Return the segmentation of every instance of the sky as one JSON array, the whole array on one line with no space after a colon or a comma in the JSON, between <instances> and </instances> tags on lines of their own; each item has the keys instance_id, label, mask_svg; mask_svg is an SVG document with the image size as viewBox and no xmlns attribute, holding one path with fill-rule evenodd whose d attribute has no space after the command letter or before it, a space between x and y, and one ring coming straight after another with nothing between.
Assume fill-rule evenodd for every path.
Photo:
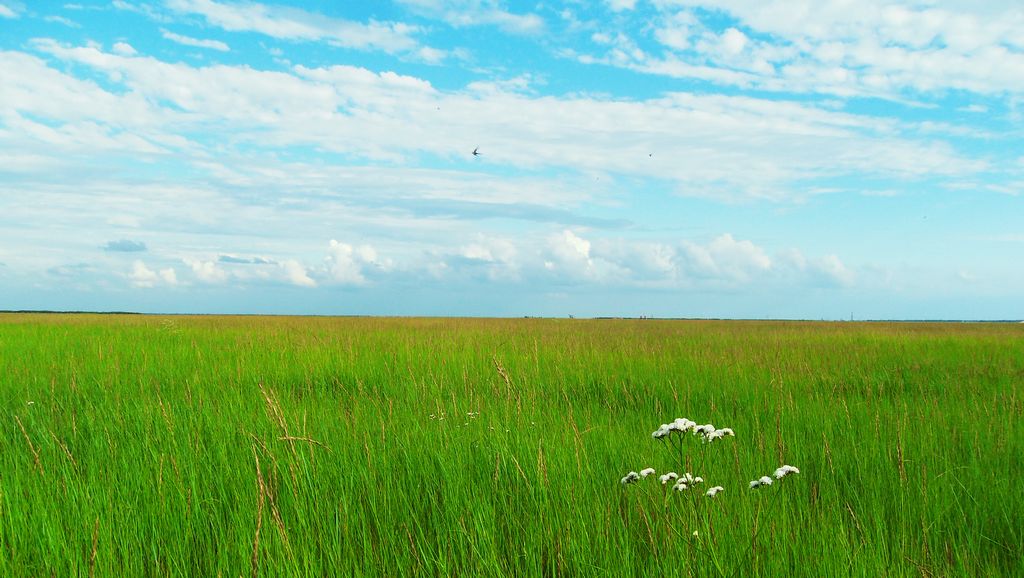
<instances>
[{"instance_id":1,"label":"sky","mask_svg":"<svg viewBox=\"0 0 1024 578\"><path fill-rule=\"evenodd\" d=\"M606 316L840 319L1024 319L1024 7L1019 0L625 0L542 2L486 0L301 1L177 0L0 0L0 309L347 315Z\"/></svg>"}]
</instances>

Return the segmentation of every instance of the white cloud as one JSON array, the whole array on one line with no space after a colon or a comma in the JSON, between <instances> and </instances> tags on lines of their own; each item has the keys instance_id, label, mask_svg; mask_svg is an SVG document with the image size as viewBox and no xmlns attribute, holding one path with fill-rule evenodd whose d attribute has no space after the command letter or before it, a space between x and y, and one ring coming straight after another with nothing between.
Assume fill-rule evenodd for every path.
<instances>
[{"instance_id":1,"label":"white cloud","mask_svg":"<svg viewBox=\"0 0 1024 578\"><path fill-rule=\"evenodd\" d=\"M187 258L183 260L192 270L197 279L205 283L218 284L226 282L229 278L228 273L218 266L215 261L204 261L197 259Z\"/></svg>"},{"instance_id":2,"label":"white cloud","mask_svg":"<svg viewBox=\"0 0 1024 578\"><path fill-rule=\"evenodd\" d=\"M143 288L151 288L160 284L173 285L177 284L176 274L174 268L166 268L155 271L149 268L140 259L133 262L131 273L128 276L133 286Z\"/></svg>"},{"instance_id":3,"label":"white cloud","mask_svg":"<svg viewBox=\"0 0 1024 578\"><path fill-rule=\"evenodd\" d=\"M439 276L446 270L464 271L470 274L480 274L489 281L519 281L521 277L521 264L519 260L519 250L513 242L507 239L478 235L475 240L458 248L441 270L434 271L434 276Z\"/></svg>"},{"instance_id":4,"label":"white cloud","mask_svg":"<svg viewBox=\"0 0 1024 578\"><path fill-rule=\"evenodd\" d=\"M636 0L607 0L607 4L612 11L617 12L629 10L633 10L636 4Z\"/></svg>"},{"instance_id":5,"label":"white cloud","mask_svg":"<svg viewBox=\"0 0 1024 578\"><path fill-rule=\"evenodd\" d=\"M301 287L317 287L316 281L309 276L306 268L296 260L287 260L280 263L288 282Z\"/></svg>"},{"instance_id":6,"label":"white cloud","mask_svg":"<svg viewBox=\"0 0 1024 578\"><path fill-rule=\"evenodd\" d=\"M48 22L58 23L71 28L81 28L81 25L65 17L57 15L49 15L43 18ZM1 13L4 6L0 5L0 11Z\"/></svg>"},{"instance_id":7,"label":"white cloud","mask_svg":"<svg viewBox=\"0 0 1024 578\"><path fill-rule=\"evenodd\" d=\"M161 34L163 38L182 45L194 47L211 49L224 52L230 51L230 47L225 43L221 41L209 39L198 39L177 34L161 28Z\"/></svg>"},{"instance_id":8,"label":"white cloud","mask_svg":"<svg viewBox=\"0 0 1024 578\"><path fill-rule=\"evenodd\" d=\"M18 18L18 13L8 6L4 4L0 4L0 17L4 18L13 19Z\"/></svg>"},{"instance_id":9,"label":"white cloud","mask_svg":"<svg viewBox=\"0 0 1024 578\"><path fill-rule=\"evenodd\" d=\"M232 133L232 142L271 149L299 144L399 165L414 155L427 154L447 161L464 157L479 144L486 163L529 169L556 168L589 173L617 173L674 182L679 194L732 199L755 198L785 199L807 194L807 180L866 175L899 180L969 175L986 169L985 162L965 158L942 140L918 140L903 134L895 121L838 112L802 103L729 96L676 93L645 100L629 101L583 96L536 96L493 84L485 90L441 91L419 78L346 66L315 68L299 66L289 73L219 65L202 67L106 53L92 47L68 47L42 40L36 46L60 59L85 64L105 73L129 90L121 96L103 92L95 85L69 78L32 60L29 75L11 68L9 80L18 99L9 109L53 117L97 115L108 123L136 128L130 133L100 126L84 127L81 135L42 136L54 129L21 119L24 128L46 142L70 140L84 147L103 130L108 145L157 152L174 141L157 141L156 131L181 139L198 122L213 122ZM287 171L255 165L256 174L223 169L247 180L293 177ZM511 198L519 198L515 186L500 178ZM174 107L155 108L163 101Z\"/></svg>"},{"instance_id":10,"label":"white cloud","mask_svg":"<svg viewBox=\"0 0 1024 578\"><path fill-rule=\"evenodd\" d=\"M330 281L344 285L363 285L367 283L366 272L370 268L382 269L386 268L385 264L381 263L375 250L372 246L366 245L354 246L346 243L342 243L332 239L328 248L328 255L325 259L326 272Z\"/></svg>"},{"instance_id":11,"label":"white cloud","mask_svg":"<svg viewBox=\"0 0 1024 578\"><path fill-rule=\"evenodd\" d=\"M748 281L753 277L770 269L773 263L763 249L747 240L737 240L730 234L722 234L706 245L701 245L685 241L682 246L683 266L686 275L704 278L714 278L742 282Z\"/></svg>"},{"instance_id":12,"label":"white cloud","mask_svg":"<svg viewBox=\"0 0 1024 578\"><path fill-rule=\"evenodd\" d=\"M168 0L167 5L173 10L201 15L211 24L229 31L248 31L261 33L274 38L291 40L312 41L322 40L334 45L345 48L381 50L390 53L410 53L421 47L414 36L419 31L416 27L401 23L372 22L365 24L342 19L332 18L316 13L294 8L250 2L218 2L211 0Z\"/></svg>"},{"instance_id":13,"label":"white cloud","mask_svg":"<svg viewBox=\"0 0 1024 578\"><path fill-rule=\"evenodd\" d=\"M133 56L137 54L137 51L129 44L125 42L116 42L112 47L112 51L116 54L123 56Z\"/></svg>"},{"instance_id":14,"label":"white cloud","mask_svg":"<svg viewBox=\"0 0 1024 578\"><path fill-rule=\"evenodd\" d=\"M908 6L894 5L884 0L866 0L853 7L848 0L799 1L785 0L663 0L656 3L660 11L655 19L654 38L671 51L668 55L613 50L603 55L583 57L584 62L599 62L655 74L700 79L743 87L790 92L817 92L841 95L868 95L899 100L908 94L931 93L954 89L989 95L1024 92L1024 44L1018 31L1024 26L1024 12L1018 3L1007 1L976 3L920 3ZM724 13L755 33L756 41L734 27L719 35L695 16L698 11Z\"/></svg>"},{"instance_id":15,"label":"white cloud","mask_svg":"<svg viewBox=\"0 0 1024 578\"><path fill-rule=\"evenodd\" d=\"M440 19L454 27L483 26L495 26L506 32L517 34L536 34L544 29L544 20L535 13L517 14L508 11L501 7L501 3L494 0L399 0L399 1L422 14Z\"/></svg>"}]
</instances>

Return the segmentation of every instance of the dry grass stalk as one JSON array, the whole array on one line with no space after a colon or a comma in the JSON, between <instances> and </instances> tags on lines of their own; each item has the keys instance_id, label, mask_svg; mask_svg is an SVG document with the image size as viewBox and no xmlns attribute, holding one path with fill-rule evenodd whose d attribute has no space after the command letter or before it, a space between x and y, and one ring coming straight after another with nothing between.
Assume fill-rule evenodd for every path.
<instances>
[{"instance_id":1,"label":"dry grass stalk","mask_svg":"<svg viewBox=\"0 0 1024 578\"><path fill-rule=\"evenodd\" d=\"M89 574L90 578L94 577L96 559L98 550L98 534L99 520L97 515L94 525L94 529L92 537L92 550L89 565Z\"/></svg>"},{"instance_id":2,"label":"dry grass stalk","mask_svg":"<svg viewBox=\"0 0 1024 578\"><path fill-rule=\"evenodd\" d=\"M51 435L64 452L72 464L76 471L78 469L78 465L76 461L71 453L65 444L58 438L54 432L50 431Z\"/></svg>"},{"instance_id":3,"label":"dry grass stalk","mask_svg":"<svg viewBox=\"0 0 1024 578\"><path fill-rule=\"evenodd\" d=\"M34 457L35 466L36 466L41 476L45 474L38 451L34 446L30 438L19 417L15 414L15 419L20 428L31 451Z\"/></svg>"}]
</instances>

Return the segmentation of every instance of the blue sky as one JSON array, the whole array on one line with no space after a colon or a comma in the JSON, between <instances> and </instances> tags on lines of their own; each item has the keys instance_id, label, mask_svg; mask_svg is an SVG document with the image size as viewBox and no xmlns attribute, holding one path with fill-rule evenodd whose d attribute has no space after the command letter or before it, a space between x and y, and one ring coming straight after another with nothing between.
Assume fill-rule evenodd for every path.
<instances>
[{"instance_id":1,"label":"blue sky","mask_svg":"<svg viewBox=\"0 0 1024 578\"><path fill-rule=\"evenodd\" d=\"M878 0L629 0L542 2L403 0L374 2L189 0L39 1L0 0L0 308L298 314L640 316L846 319L891 318L1024 319L1024 7L1017 0L885 2Z\"/></svg>"}]
</instances>

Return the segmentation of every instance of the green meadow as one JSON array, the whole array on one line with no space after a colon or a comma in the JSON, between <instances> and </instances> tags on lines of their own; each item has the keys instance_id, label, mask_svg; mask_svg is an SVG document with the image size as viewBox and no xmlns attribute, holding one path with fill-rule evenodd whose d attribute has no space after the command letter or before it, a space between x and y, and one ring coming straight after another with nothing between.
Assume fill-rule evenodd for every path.
<instances>
[{"instance_id":1,"label":"green meadow","mask_svg":"<svg viewBox=\"0 0 1024 578\"><path fill-rule=\"evenodd\" d=\"M1024 533L1024 325L620 320L311 318L5 314L0 320L0 576L849 576L1021 576ZM733 429L736 435L705 444L693 435L657 441L650 434L678 416ZM705 484L677 493L652 476L625 486L623 475L646 468L702 476ZM752 491L747 484L787 463L801 472ZM714 484L725 489L712 499L704 494Z\"/></svg>"}]
</instances>

